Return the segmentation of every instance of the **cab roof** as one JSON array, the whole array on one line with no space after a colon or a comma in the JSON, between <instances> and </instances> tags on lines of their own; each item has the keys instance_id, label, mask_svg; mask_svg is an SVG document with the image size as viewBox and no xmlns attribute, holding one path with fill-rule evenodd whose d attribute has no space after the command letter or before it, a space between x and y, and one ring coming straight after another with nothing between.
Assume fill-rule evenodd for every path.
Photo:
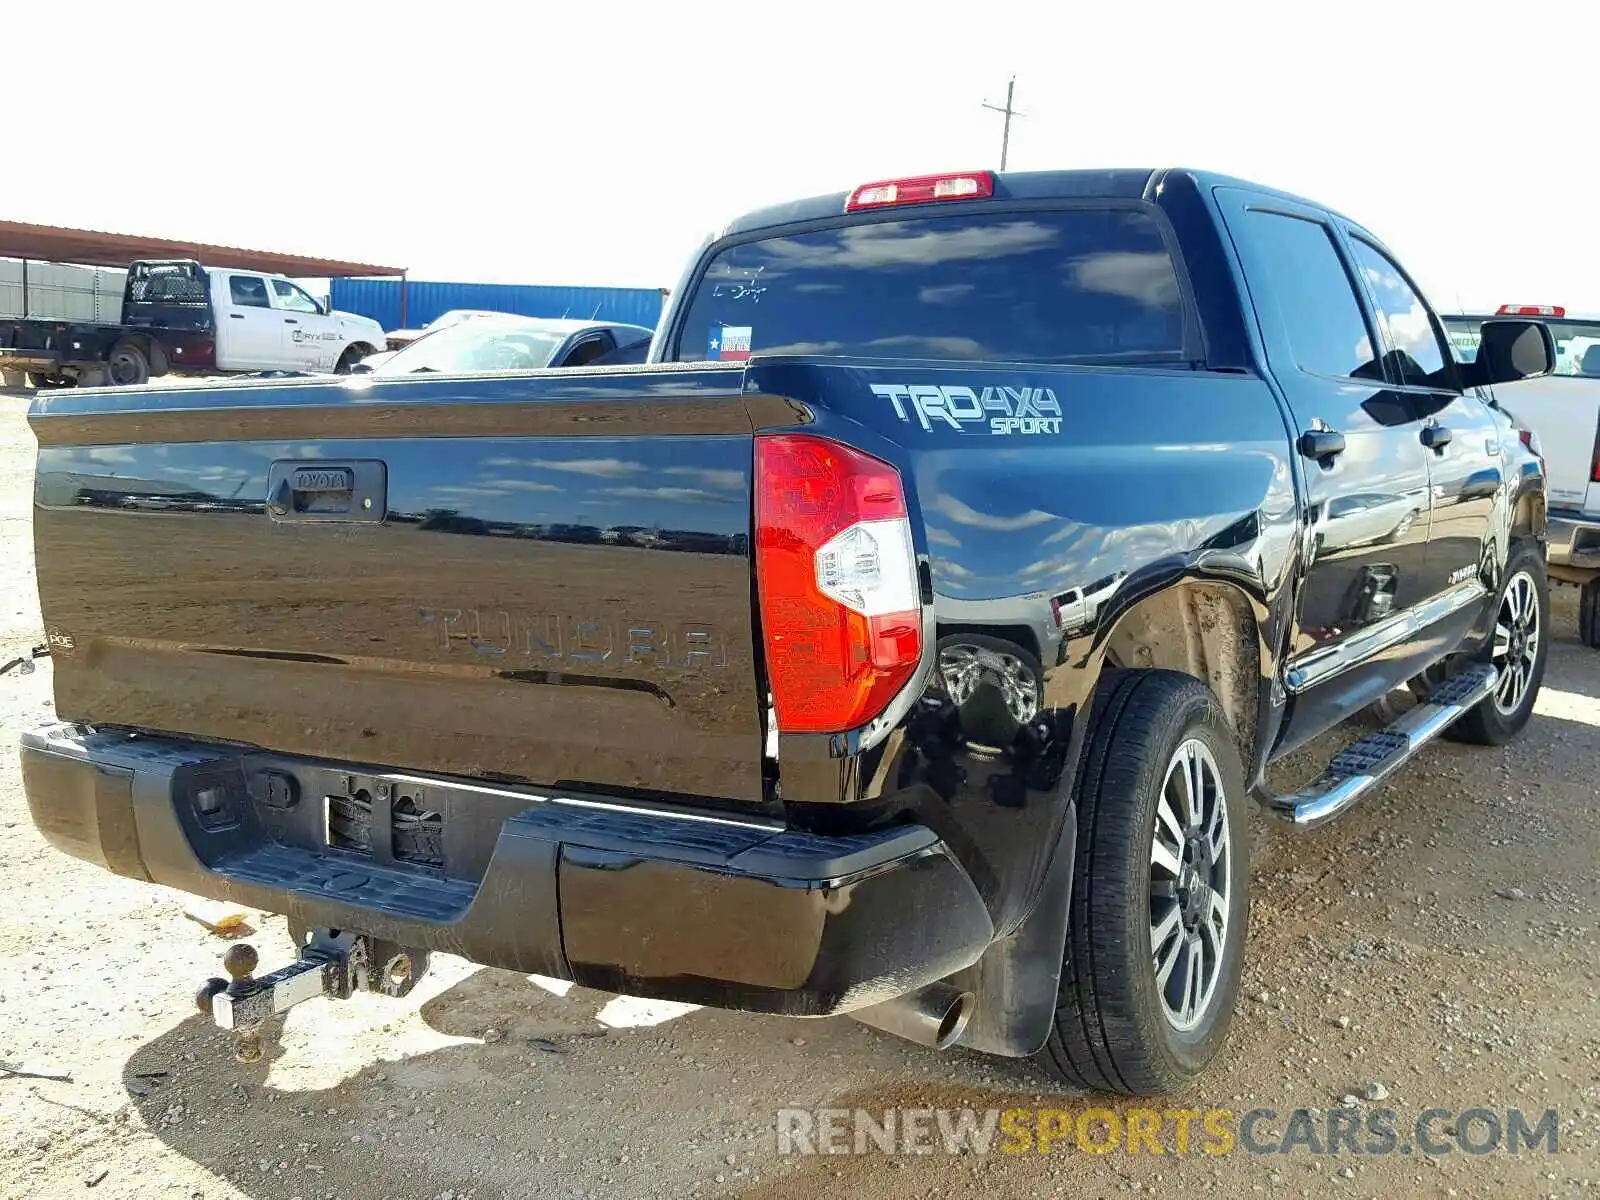
<instances>
[{"instance_id":1,"label":"cab roof","mask_svg":"<svg viewBox=\"0 0 1600 1200\"><path fill-rule=\"evenodd\" d=\"M993 200L1154 199L1161 180L1172 174L1189 175L1203 192L1218 186L1240 187L1331 213L1327 206L1284 191L1218 173L1177 167L1021 172L993 172ZM765 207L735 218L718 234L718 239L791 224L844 216L849 192L841 191Z\"/></svg>"}]
</instances>

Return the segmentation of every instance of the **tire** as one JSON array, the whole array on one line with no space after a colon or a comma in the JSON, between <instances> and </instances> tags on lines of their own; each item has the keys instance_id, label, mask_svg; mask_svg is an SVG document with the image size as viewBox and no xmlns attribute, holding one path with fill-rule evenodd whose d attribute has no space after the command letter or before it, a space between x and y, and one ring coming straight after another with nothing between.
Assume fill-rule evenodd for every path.
<instances>
[{"instance_id":1,"label":"tire","mask_svg":"<svg viewBox=\"0 0 1600 1200\"><path fill-rule=\"evenodd\" d=\"M341 375L350 373L351 368L372 352L370 347L357 343L349 346L342 352L334 368L334 372Z\"/></svg>"},{"instance_id":2,"label":"tire","mask_svg":"<svg viewBox=\"0 0 1600 1200\"><path fill-rule=\"evenodd\" d=\"M1207 1067L1226 1039L1239 988L1247 930L1249 826L1243 772L1235 739L1211 690L1179 672L1111 671L1096 693L1093 721L1078 778L1079 835L1065 958L1052 1030L1036 1060L1056 1080L1080 1088L1136 1095L1162 1095L1181 1088ZM1226 851L1194 862L1192 845L1180 855L1180 876L1154 864L1156 840L1177 845L1166 819L1157 835L1158 808L1165 808L1188 834L1179 767L1193 765L1204 771L1199 834L1209 847ZM1204 994L1192 1009L1176 994L1195 944ZM1227 892L1218 902L1225 921L1218 937L1208 888L1191 888L1197 874ZM1166 987L1158 979L1158 960L1166 967Z\"/></svg>"},{"instance_id":3,"label":"tire","mask_svg":"<svg viewBox=\"0 0 1600 1200\"><path fill-rule=\"evenodd\" d=\"M107 359L106 372L109 386L137 386L148 382L151 373L149 360L143 348L134 341L123 341L114 345Z\"/></svg>"},{"instance_id":4,"label":"tire","mask_svg":"<svg viewBox=\"0 0 1600 1200\"><path fill-rule=\"evenodd\" d=\"M1600 576L1584 584L1580 592L1579 607L1579 631L1580 639L1584 645L1592 649L1600 649Z\"/></svg>"},{"instance_id":5,"label":"tire","mask_svg":"<svg viewBox=\"0 0 1600 1200\"><path fill-rule=\"evenodd\" d=\"M1496 630L1479 658L1502 668L1503 678L1496 691L1452 724L1445 733L1451 740L1482 745L1502 745L1517 735L1530 719L1546 667L1549 649L1549 596L1544 555L1538 546L1524 542L1512 550L1495 608ZM1522 667L1522 685L1505 677L1508 663ZM1503 640L1498 631L1503 627L1512 630L1510 639ZM1516 617L1513 610L1519 610L1525 615Z\"/></svg>"}]
</instances>

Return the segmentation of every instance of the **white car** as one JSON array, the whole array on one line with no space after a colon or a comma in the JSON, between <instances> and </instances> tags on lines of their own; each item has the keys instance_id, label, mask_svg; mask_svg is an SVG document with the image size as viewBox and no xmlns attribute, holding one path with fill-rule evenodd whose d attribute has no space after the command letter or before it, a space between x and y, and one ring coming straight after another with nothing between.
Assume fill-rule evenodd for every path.
<instances>
[{"instance_id":1,"label":"white car","mask_svg":"<svg viewBox=\"0 0 1600 1200\"><path fill-rule=\"evenodd\" d=\"M482 313L478 319L460 321L426 334L398 351L377 353L358 366L358 372L388 376L430 372L464 374L504 370L521 370L592 365L649 340L653 331L643 326L602 321L528 317Z\"/></svg>"},{"instance_id":2,"label":"white car","mask_svg":"<svg viewBox=\"0 0 1600 1200\"><path fill-rule=\"evenodd\" d=\"M423 336L462 321L486 317L499 317L513 315L487 310L458 309L446 311L420 328L413 329L409 328L390 331L385 335L387 350L396 351Z\"/></svg>"}]
</instances>

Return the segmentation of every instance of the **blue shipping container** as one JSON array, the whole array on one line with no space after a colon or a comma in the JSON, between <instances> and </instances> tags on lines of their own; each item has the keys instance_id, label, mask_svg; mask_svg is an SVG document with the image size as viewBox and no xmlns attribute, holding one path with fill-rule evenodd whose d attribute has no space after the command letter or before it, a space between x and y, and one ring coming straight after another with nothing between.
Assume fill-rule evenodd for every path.
<instances>
[{"instance_id":1,"label":"blue shipping container","mask_svg":"<svg viewBox=\"0 0 1600 1200\"><path fill-rule=\"evenodd\" d=\"M334 308L376 319L386 330L422 327L445 312L456 309L474 309L513 313L525 316L607 320L655 327L663 307L663 297L658 289L543 286L414 281L385 278L335 278L330 281ZM402 316L401 289L405 288L405 310Z\"/></svg>"}]
</instances>

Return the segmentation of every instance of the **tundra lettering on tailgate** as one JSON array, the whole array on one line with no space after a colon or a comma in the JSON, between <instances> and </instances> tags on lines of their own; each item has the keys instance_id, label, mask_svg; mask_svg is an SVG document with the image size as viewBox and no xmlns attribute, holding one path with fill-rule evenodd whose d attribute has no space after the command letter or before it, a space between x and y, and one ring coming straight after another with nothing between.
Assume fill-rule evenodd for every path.
<instances>
[{"instance_id":1,"label":"tundra lettering on tailgate","mask_svg":"<svg viewBox=\"0 0 1600 1200\"><path fill-rule=\"evenodd\" d=\"M481 655L512 655L531 659L592 663L620 661L629 664L647 664L662 670L722 669L727 665L726 648L719 632L711 624L696 621L616 620L600 617L543 613L522 615L496 609L424 609L419 609L419 621L437 631L437 648L447 652L462 645Z\"/></svg>"},{"instance_id":2,"label":"tundra lettering on tailgate","mask_svg":"<svg viewBox=\"0 0 1600 1200\"><path fill-rule=\"evenodd\" d=\"M924 431L931 431L936 421L945 423L960 432L982 432L999 436L1018 434L1060 434L1062 411L1053 391L1049 388L984 386L980 391L971 387L924 384L883 384L870 386L873 393L890 401L899 419L909 423L913 412Z\"/></svg>"}]
</instances>

